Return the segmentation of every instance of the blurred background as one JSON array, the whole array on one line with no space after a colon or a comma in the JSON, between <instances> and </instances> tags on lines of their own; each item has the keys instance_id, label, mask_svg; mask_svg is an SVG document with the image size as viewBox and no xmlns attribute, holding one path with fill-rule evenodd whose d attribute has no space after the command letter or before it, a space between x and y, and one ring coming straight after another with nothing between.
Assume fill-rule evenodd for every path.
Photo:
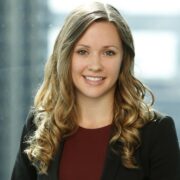
<instances>
[{"instance_id":1,"label":"blurred background","mask_svg":"<svg viewBox=\"0 0 180 180\"><path fill-rule=\"evenodd\" d=\"M88 2L88 0L78 0L74 1L70 0L61 1L55 0L38 0L34 1L14 0L0 0L0 140L1 144L0 149L0 180L6 180L10 179L10 175L13 167L19 144L22 128L29 110L33 103L33 98L40 83L42 82L44 65L52 51L54 41L67 13L76 6L84 2ZM122 14L128 22L132 30L135 42L136 52L136 62L135 66L136 74L142 81L152 89L156 97L155 107L159 110L173 117L175 121L178 137L180 141L180 5L179 0L153 0L149 1L141 0L107 0L102 2L108 2L115 6Z\"/></svg>"}]
</instances>

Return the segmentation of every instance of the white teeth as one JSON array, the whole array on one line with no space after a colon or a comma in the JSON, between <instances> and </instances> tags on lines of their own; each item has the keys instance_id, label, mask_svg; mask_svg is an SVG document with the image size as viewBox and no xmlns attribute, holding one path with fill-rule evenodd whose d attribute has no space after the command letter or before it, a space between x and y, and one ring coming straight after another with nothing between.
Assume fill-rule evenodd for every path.
<instances>
[{"instance_id":1,"label":"white teeth","mask_svg":"<svg viewBox=\"0 0 180 180\"><path fill-rule=\"evenodd\" d=\"M103 79L103 77L94 77L86 76L84 77L88 80L95 81L99 81Z\"/></svg>"}]
</instances>

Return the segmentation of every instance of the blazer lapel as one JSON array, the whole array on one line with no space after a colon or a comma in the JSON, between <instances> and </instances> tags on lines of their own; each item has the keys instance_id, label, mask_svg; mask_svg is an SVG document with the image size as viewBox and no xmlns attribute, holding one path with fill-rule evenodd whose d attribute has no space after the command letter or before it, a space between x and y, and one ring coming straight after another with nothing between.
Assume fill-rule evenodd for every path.
<instances>
[{"instance_id":1,"label":"blazer lapel","mask_svg":"<svg viewBox=\"0 0 180 180\"><path fill-rule=\"evenodd\" d=\"M107 156L105 161L105 165L103 170L103 174L102 175L101 180L108 180L113 179L116 175L121 163L121 160L119 155L118 154L118 153L120 149L120 143L116 143L116 144L113 145L115 146L109 145L108 147ZM113 152L116 151L118 152Z\"/></svg>"},{"instance_id":2,"label":"blazer lapel","mask_svg":"<svg viewBox=\"0 0 180 180\"><path fill-rule=\"evenodd\" d=\"M38 180L59 180L59 164L62 153L63 148L64 144L64 142L63 140L60 144L60 146L58 148L57 153L55 153L55 155L52 161L51 162L50 167L49 167L47 175L43 174L44 175L38 175Z\"/></svg>"}]
</instances>

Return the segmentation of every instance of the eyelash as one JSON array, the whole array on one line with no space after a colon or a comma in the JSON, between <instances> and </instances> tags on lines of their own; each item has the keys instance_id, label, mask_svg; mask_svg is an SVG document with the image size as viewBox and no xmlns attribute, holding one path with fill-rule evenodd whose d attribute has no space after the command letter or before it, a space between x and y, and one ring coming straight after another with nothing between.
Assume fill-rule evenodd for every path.
<instances>
[{"instance_id":1,"label":"eyelash","mask_svg":"<svg viewBox=\"0 0 180 180\"><path fill-rule=\"evenodd\" d=\"M87 55L88 53L88 51L81 49L83 50L77 50L77 54L82 55Z\"/></svg>"},{"instance_id":2,"label":"eyelash","mask_svg":"<svg viewBox=\"0 0 180 180\"><path fill-rule=\"evenodd\" d=\"M113 56L117 53L113 52L115 51L109 50L104 52L105 56Z\"/></svg>"},{"instance_id":3,"label":"eyelash","mask_svg":"<svg viewBox=\"0 0 180 180\"><path fill-rule=\"evenodd\" d=\"M117 54L115 52L111 50L108 50L103 53L105 56L113 56ZM87 55L90 53L86 50L81 49L83 50L78 50L77 51L76 50L77 54L84 56L82 55Z\"/></svg>"}]
</instances>

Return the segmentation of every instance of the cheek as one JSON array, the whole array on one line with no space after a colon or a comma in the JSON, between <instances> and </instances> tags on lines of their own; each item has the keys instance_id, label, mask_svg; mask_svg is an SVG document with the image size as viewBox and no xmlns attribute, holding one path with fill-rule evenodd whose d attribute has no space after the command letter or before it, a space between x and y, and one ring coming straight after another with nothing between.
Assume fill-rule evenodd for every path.
<instances>
[{"instance_id":1,"label":"cheek","mask_svg":"<svg viewBox=\"0 0 180 180\"><path fill-rule=\"evenodd\" d=\"M83 62L77 59L72 59L71 69L72 75L74 75L78 73L81 73L83 71L84 67L85 66Z\"/></svg>"},{"instance_id":2,"label":"cheek","mask_svg":"<svg viewBox=\"0 0 180 180\"><path fill-rule=\"evenodd\" d=\"M73 56L71 66L71 70L72 74L77 71L78 67L78 65L76 60Z\"/></svg>"},{"instance_id":3,"label":"cheek","mask_svg":"<svg viewBox=\"0 0 180 180\"><path fill-rule=\"evenodd\" d=\"M71 73L73 84L75 85L77 80L78 68L76 62L75 64L73 60L72 59L71 69Z\"/></svg>"},{"instance_id":4,"label":"cheek","mask_svg":"<svg viewBox=\"0 0 180 180\"><path fill-rule=\"evenodd\" d=\"M119 75L121 66L121 61L114 61L116 62L107 64L107 70L108 68L110 75L111 73L113 77L114 76L116 79Z\"/></svg>"}]
</instances>

